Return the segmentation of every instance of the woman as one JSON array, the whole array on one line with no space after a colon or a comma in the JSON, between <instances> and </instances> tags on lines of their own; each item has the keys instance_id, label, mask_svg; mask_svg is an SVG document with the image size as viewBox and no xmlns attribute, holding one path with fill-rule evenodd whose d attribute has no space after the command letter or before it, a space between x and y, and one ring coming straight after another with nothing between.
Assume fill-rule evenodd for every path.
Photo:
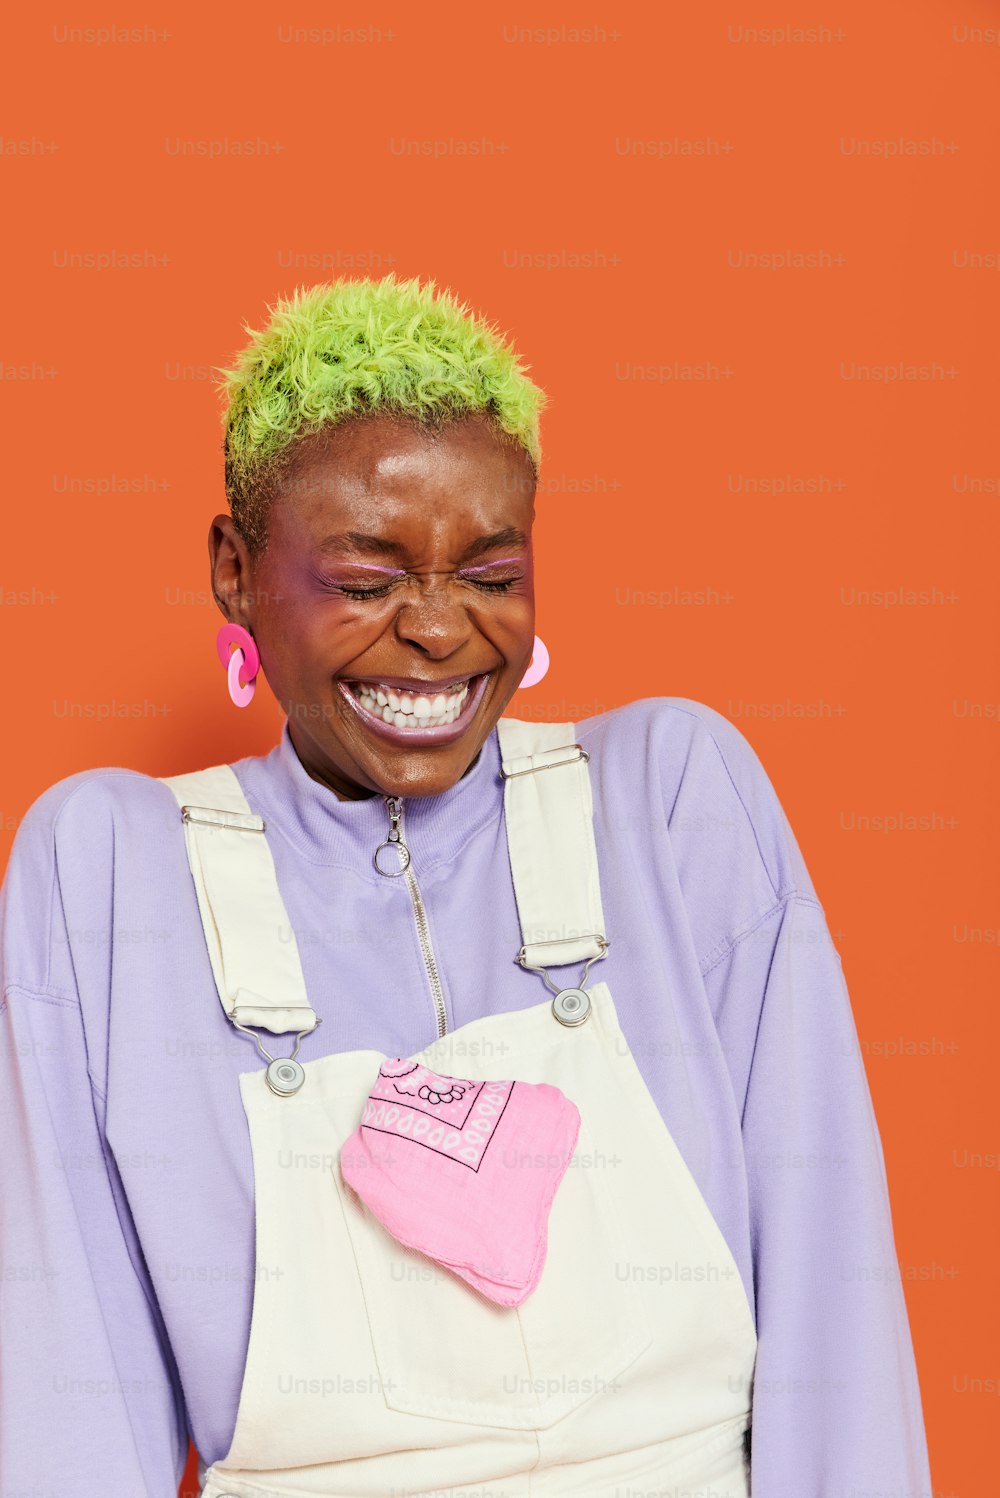
<instances>
[{"instance_id":1,"label":"woman","mask_svg":"<svg viewBox=\"0 0 1000 1498\"><path fill-rule=\"evenodd\" d=\"M793 833L755 752L730 722L697 700L650 696L581 723L537 724L504 713L536 656L531 539L542 396L502 337L445 293L390 277L303 290L278 306L226 375L226 486L231 509L210 527L213 592L224 618L217 645L234 703L245 708L263 674L287 718L271 753L162 780L114 767L69 776L38 797L19 830L3 891L5 1264L3 1492L174 1495L191 1433L207 1498L428 1492L527 1495L707 1492L773 1498L930 1491L919 1393L895 1254L882 1153L838 956Z\"/></svg>"}]
</instances>

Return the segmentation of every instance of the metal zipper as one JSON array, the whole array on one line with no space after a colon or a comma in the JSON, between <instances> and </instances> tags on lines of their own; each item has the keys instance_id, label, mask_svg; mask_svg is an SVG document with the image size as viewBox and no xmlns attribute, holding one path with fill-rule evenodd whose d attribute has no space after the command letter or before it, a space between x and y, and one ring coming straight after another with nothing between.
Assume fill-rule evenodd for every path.
<instances>
[{"instance_id":1,"label":"metal zipper","mask_svg":"<svg viewBox=\"0 0 1000 1498\"><path fill-rule=\"evenodd\" d=\"M394 844L398 851L402 874L409 890L414 911L419 941L434 1004L438 1039L442 1038L447 1031L447 1016L442 985L431 940L426 910L412 865L410 853L402 836L403 813L403 801L401 797L385 796L384 800L390 820L390 830L387 841ZM379 867L377 850L374 863L379 872L386 872Z\"/></svg>"}]
</instances>

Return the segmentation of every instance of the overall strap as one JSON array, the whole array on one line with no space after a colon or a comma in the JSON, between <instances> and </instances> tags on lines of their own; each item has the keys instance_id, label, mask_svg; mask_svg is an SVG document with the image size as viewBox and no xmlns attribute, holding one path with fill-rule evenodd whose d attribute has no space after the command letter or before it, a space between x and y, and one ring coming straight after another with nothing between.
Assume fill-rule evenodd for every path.
<instances>
[{"instance_id":1,"label":"overall strap","mask_svg":"<svg viewBox=\"0 0 1000 1498\"><path fill-rule=\"evenodd\" d=\"M587 753L575 741L575 723L548 724L501 717L497 724L504 781L504 811L513 882L523 943L518 959L526 967L558 966L603 956L609 944L605 932L593 822L593 805Z\"/></svg>"},{"instance_id":2,"label":"overall strap","mask_svg":"<svg viewBox=\"0 0 1000 1498\"><path fill-rule=\"evenodd\" d=\"M318 1020L308 1001L297 945L280 891L263 819L253 814L231 765L221 764L196 772L161 778L177 800L183 820L186 847L216 986L225 1012L235 1023L279 1033L312 1030Z\"/></svg>"}]
</instances>

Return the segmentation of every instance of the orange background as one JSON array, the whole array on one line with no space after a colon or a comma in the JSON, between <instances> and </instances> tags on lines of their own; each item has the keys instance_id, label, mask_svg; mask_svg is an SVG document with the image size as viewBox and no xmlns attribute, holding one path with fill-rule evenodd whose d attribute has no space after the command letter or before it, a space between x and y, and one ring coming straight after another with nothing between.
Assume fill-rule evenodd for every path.
<instances>
[{"instance_id":1,"label":"orange background","mask_svg":"<svg viewBox=\"0 0 1000 1498\"><path fill-rule=\"evenodd\" d=\"M511 713L555 719L587 716L644 695L694 696L732 718L760 755L797 833L844 961L882 1135L931 1449L935 1498L973 1498L996 1465L994 1403L975 1381L996 1380L995 1271L996 1059L1000 900L997 848L998 620L997 296L1000 235L997 5L839 3L830 9L614 6L593 10L383 6L363 13L301 3L287 22L272 10L230 5L17 11L8 20L4 92L6 493L0 595L6 718L0 827L7 846L28 804L54 780L88 767L118 764L160 776L270 749L282 718L266 689L245 714L231 708L215 652L206 538L210 517L224 508L218 398L211 380L281 293L341 274L433 275L509 331L549 396L536 524L537 626L553 657L545 682L514 697ZM926 592L930 601L859 602L857 590ZM749 35L766 26L822 28L811 37ZM291 39L290 28L342 28L326 41ZM857 817L901 817L896 830L860 830ZM137 34L110 40L69 30L113 25ZM816 258L766 269L746 255ZM523 27L556 28L547 41L514 36ZM594 27L590 41L559 29Z\"/></svg>"}]
</instances>

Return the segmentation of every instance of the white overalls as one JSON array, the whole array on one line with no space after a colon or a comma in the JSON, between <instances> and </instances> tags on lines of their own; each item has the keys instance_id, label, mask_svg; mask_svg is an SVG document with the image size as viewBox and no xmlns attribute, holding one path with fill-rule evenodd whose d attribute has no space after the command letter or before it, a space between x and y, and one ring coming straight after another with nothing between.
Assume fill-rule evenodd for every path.
<instances>
[{"instance_id":1,"label":"white overalls","mask_svg":"<svg viewBox=\"0 0 1000 1498\"><path fill-rule=\"evenodd\" d=\"M757 1339L738 1268L625 1043L606 982L522 1009L472 1021L434 1041L419 1056L437 1071L474 1080L520 1079L555 1084L578 1106L582 1119L577 1149L551 1204L547 1257L538 1287L520 1307L498 1307L447 1270L395 1241L341 1180L339 1149L356 1127L383 1055L373 1049L320 1055L287 1065L242 1072L239 1081L253 1153L257 1262L285 1271L256 1279L248 1353L232 1445L223 1459L202 1470L202 1498L380 1498L430 1494L460 1498L748 1498L747 1440ZM165 780L183 808L186 843L220 998L232 1022L281 1034L315 1026L261 819L252 814L232 769L223 765ZM500 719L497 725L504 777L504 815L526 967L598 960L606 950L586 754L574 743L575 725ZM280 1058L287 1041L269 1043Z\"/></svg>"}]
</instances>

